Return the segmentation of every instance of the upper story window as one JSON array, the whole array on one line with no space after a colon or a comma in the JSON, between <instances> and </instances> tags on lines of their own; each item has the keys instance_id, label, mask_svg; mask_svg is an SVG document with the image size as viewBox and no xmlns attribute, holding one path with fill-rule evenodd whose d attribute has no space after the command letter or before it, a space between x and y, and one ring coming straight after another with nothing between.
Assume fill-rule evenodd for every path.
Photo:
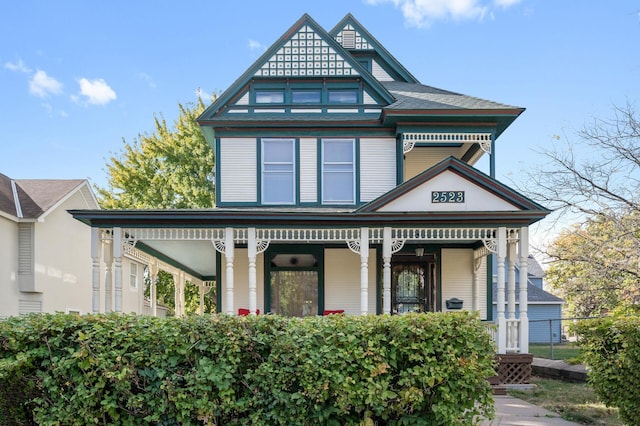
<instances>
[{"instance_id":1,"label":"upper story window","mask_svg":"<svg viewBox=\"0 0 640 426\"><path fill-rule=\"evenodd\" d=\"M295 193L296 189L295 180L295 139L262 139L261 148L261 192L262 204L295 204Z\"/></svg>"},{"instance_id":2,"label":"upper story window","mask_svg":"<svg viewBox=\"0 0 640 426\"><path fill-rule=\"evenodd\" d=\"M358 90L353 89L345 90L342 89L338 90L333 90L329 89L328 92L328 102L334 104L356 104L358 101Z\"/></svg>"},{"instance_id":3,"label":"upper story window","mask_svg":"<svg viewBox=\"0 0 640 426\"><path fill-rule=\"evenodd\" d=\"M284 90L255 90L255 102L261 104L279 104L284 103Z\"/></svg>"},{"instance_id":4,"label":"upper story window","mask_svg":"<svg viewBox=\"0 0 640 426\"><path fill-rule=\"evenodd\" d=\"M321 90L292 90L291 93L292 103L297 104L295 103L310 104L321 104Z\"/></svg>"},{"instance_id":5,"label":"upper story window","mask_svg":"<svg viewBox=\"0 0 640 426\"><path fill-rule=\"evenodd\" d=\"M322 139L322 204L355 204L356 175L355 168L355 139Z\"/></svg>"}]
</instances>

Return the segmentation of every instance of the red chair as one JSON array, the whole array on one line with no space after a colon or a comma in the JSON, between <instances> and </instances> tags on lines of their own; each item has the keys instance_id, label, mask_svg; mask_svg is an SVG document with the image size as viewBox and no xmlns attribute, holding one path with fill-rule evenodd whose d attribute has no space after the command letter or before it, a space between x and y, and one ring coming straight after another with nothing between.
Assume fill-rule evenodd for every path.
<instances>
[{"instance_id":1,"label":"red chair","mask_svg":"<svg viewBox=\"0 0 640 426\"><path fill-rule=\"evenodd\" d=\"M338 314L344 314L344 309L340 309L338 310L324 310L323 312L323 316Z\"/></svg>"},{"instance_id":2,"label":"red chair","mask_svg":"<svg viewBox=\"0 0 640 426\"><path fill-rule=\"evenodd\" d=\"M245 308L239 308L238 311L238 316L246 316L250 314L250 310ZM256 311L256 315L258 315L260 314L260 310L258 308Z\"/></svg>"}]
</instances>

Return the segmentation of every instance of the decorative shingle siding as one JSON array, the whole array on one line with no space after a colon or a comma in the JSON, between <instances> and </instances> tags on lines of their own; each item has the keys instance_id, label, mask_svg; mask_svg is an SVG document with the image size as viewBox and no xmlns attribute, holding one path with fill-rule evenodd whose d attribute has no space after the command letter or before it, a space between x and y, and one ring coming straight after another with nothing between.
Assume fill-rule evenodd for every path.
<instances>
[{"instance_id":1,"label":"decorative shingle siding","mask_svg":"<svg viewBox=\"0 0 640 426\"><path fill-rule=\"evenodd\" d=\"M396 184L396 163L395 159L396 153L396 143L394 138L360 139L360 198L364 203L372 200L394 188Z\"/></svg>"},{"instance_id":2,"label":"decorative shingle siding","mask_svg":"<svg viewBox=\"0 0 640 426\"><path fill-rule=\"evenodd\" d=\"M230 202L257 202L257 144L255 138L222 138L220 141L220 157L218 161L220 172L220 201L225 203Z\"/></svg>"}]
</instances>

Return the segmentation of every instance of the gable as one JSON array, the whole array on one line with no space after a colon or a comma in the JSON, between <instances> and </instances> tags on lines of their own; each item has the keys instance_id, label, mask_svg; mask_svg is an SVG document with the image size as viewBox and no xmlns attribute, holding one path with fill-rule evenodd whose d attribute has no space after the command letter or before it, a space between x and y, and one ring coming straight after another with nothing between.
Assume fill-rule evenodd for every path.
<instances>
[{"instance_id":1,"label":"gable","mask_svg":"<svg viewBox=\"0 0 640 426\"><path fill-rule=\"evenodd\" d=\"M357 211L366 212L502 212L525 211L548 212L546 209L481 172L453 157L450 157L371 202L362 207Z\"/></svg>"}]
</instances>

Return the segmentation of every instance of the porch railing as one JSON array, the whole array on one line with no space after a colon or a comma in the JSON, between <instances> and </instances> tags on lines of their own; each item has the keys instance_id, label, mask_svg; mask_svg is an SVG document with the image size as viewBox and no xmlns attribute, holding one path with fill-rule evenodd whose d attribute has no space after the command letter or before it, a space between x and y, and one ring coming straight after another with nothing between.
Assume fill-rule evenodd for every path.
<instances>
[{"instance_id":1,"label":"porch railing","mask_svg":"<svg viewBox=\"0 0 640 426\"><path fill-rule=\"evenodd\" d=\"M520 351L519 341L520 329L520 319L505 319L506 333L505 332L506 339L506 353L519 353ZM498 324L495 322L484 321L483 323L494 342L498 345L498 341L500 334L498 328Z\"/></svg>"}]
</instances>

